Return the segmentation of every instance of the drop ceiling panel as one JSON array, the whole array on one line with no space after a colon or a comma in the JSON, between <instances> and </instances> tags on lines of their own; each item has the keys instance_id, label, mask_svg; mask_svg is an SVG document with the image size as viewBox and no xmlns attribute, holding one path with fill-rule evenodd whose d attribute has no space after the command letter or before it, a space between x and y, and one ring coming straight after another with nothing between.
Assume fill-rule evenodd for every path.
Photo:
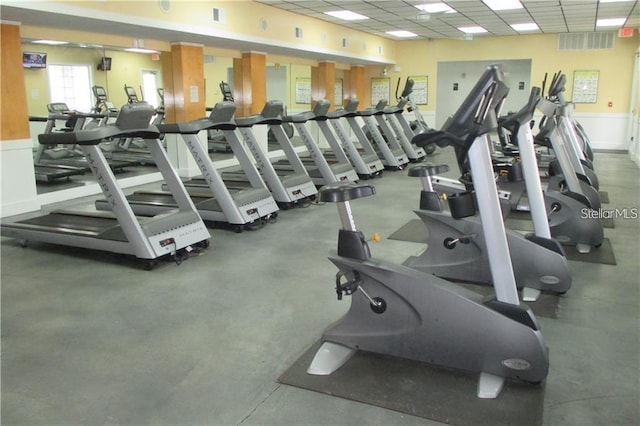
<instances>
[{"instance_id":1,"label":"drop ceiling panel","mask_svg":"<svg viewBox=\"0 0 640 426\"><path fill-rule=\"evenodd\" d=\"M273 0L257 0L269 5L316 17L348 27L359 29L379 35L386 29L407 29L423 37L435 38L440 37L460 37L461 33L455 27L481 25L491 33L497 35L516 34L508 24L535 22L544 33L594 31L596 18L627 17L627 25L639 26L640 20L637 1L598 4L597 0L520 0L525 8L521 9L494 12L479 0L443 0L444 3L455 9L458 13L450 14L439 13L430 15L428 20L418 20L418 15L423 13L413 6L433 1L429 0L385 0L339 1L301 0L295 1ZM317 12L345 9L367 16L372 19L365 21L342 21ZM395 37L383 35L390 38Z\"/></svg>"}]
</instances>

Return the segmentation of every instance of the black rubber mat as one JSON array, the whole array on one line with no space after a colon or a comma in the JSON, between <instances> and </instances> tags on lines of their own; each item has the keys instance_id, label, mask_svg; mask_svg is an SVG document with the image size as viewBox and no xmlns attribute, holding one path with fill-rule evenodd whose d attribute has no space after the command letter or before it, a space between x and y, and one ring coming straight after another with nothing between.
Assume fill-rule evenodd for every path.
<instances>
[{"instance_id":1,"label":"black rubber mat","mask_svg":"<svg viewBox=\"0 0 640 426\"><path fill-rule=\"evenodd\" d=\"M319 341L306 351L277 381L281 383L351 400L445 423L462 426L467 425L514 425L523 426L542 424L544 393L544 383L537 385L508 382L496 400L476 398L478 374L468 374L434 367L424 363L370 353L358 352L344 365L330 376L316 376L307 374L306 370L320 345Z\"/></svg>"},{"instance_id":2,"label":"black rubber mat","mask_svg":"<svg viewBox=\"0 0 640 426\"><path fill-rule=\"evenodd\" d=\"M608 238L604 238L602 245L598 248L593 248L589 253L583 254L578 252L574 246L563 245L567 259L573 261L579 261L583 262L616 265L615 255L610 241Z\"/></svg>"}]
</instances>

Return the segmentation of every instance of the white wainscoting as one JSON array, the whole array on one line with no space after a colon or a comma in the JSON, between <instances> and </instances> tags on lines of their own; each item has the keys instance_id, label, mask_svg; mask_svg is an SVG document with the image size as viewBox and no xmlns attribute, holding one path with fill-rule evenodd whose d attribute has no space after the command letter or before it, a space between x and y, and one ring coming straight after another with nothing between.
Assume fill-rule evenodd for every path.
<instances>
[{"instance_id":1,"label":"white wainscoting","mask_svg":"<svg viewBox=\"0 0 640 426\"><path fill-rule=\"evenodd\" d=\"M640 167L640 116L630 114L629 117L628 135L629 149L629 154L631 159Z\"/></svg>"},{"instance_id":2,"label":"white wainscoting","mask_svg":"<svg viewBox=\"0 0 640 426\"><path fill-rule=\"evenodd\" d=\"M0 217L5 217L37 210L41 207L37 195L33 165L33 152L32 154L33 142L31 139L21 139L17 140L0 141L0 160L1 170L0 174L1 184L1 204Z\"/></svg>"},{"instance_id":3,"label":"white wainscoting","mask_svg":"<svg viewBox=\"0 0 640 426\"><path fill-rule=\"evenodd\" d=\"M625 113L581 113L575 110L574 115L577 121L580 123L591 140L592 148L596 150L600 149L607 150L616 150L627 151L628 147L627 135L629 120L629 115Z\"/></svg>"}]
</instances>

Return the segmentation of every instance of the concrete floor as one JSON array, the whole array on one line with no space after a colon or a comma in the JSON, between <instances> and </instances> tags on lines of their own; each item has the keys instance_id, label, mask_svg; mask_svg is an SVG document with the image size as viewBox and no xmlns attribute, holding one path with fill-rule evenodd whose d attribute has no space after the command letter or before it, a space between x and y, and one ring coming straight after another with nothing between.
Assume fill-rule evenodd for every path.
<instances>
[{"instance_id":1,"label":"concrete floor","mask_svg":"<svg viewBox=\"0 0 640 426\"><path fill-rule=\"evenodd\" d=\"M14 240L2 238L2 424L40 425L45 424L201 424L224 425L251 424L392 424L397 425L438 423L388 410L278 384L277 379L348 307L350 300L336 301L334 289L335 270L325 256L335 245L339 220L335 206L327 204L281 212L277 222L257 231L238 234L213 228L210 249L180 264L164 263L151 273L118 256L36 243L23 250ZM550 353L551 366L546 385L544 425L640 425L639 402L639 335L640 219L615 218L615 228L604 231L612 242L618 264L614 266L571 261L573 288L562 298L560 319L539 318ZM374 256L400 262L421 249L421 245L386 239L392 232L415 217L411 210L418 205L419 180L407 177L406 172L389 172L374 182L378 195L352 203L358 226L368 235L379 231L383 241L371 245ZM603 208L640 208L640 173L625 154L597 153L596 166L603 191L608 191L611 202ZM450 159L450 153L440 151L431 161Z\"/></svg>"}]
</instances>

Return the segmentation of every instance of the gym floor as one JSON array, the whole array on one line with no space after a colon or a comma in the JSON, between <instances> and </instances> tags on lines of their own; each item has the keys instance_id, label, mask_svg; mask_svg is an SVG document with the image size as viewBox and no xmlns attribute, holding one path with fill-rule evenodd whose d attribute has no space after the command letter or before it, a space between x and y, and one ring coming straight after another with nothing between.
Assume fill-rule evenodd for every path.
<instances>
[{"instance_id":1,"label":"gym floor","mask_svg":"<svg viewBox=\"0 0 640 426\"><path fill-rule=\"evenodd\" d=\"M212 229L211 248L178 264L165 262L151 272L142 270L134 261L119 256L33 242L25 249L12 239L1 238L2 260L2 423L8 425L75 424L200 424L223 425L252 424L381 424L438 424L429 420L279 384L276 379L348 309L349 298L337 302L334 289L335 269L326 257L328 250L334 249L340 223L335 205L315 205L280 212L277 223L239 234L224 229ZM539 318L550 353L550 370L545 386L544 425L640 425L639 329L640 219L616 217L614 229L605 228L605 236L611 240L617 266L569 261L574 285L562 298L559 319ZM420 181L402 172L389 172L373 182L378 194L352 203L357 226L367 235L381 234L381 243L370 243L374 256L399 262L423 249L422 245L386 239L390 234L415 217L412 211L418 204ZM597 153L595 164L603 191L608 192L610 203L602 206L607 210L626 209L628 215L640 207L640 171L625 154ZM452 153L442 149L428 161L451 163ZM86 209L91 199L77 200L72 205Z\"/></svg>"}]
</instances>

